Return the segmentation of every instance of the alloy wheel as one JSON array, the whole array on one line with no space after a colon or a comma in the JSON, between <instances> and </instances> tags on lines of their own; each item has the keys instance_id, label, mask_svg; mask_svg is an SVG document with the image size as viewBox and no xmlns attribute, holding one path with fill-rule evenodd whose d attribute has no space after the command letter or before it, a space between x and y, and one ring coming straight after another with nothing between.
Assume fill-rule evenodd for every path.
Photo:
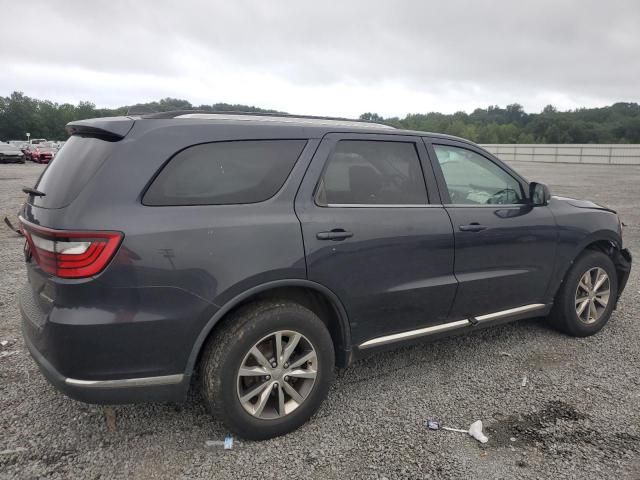
<instances>
[{"instance_id":1,"label":"alloy wheel","mask_svg":"<svg viewBox=\"0 0 640 480\"><path fill-rule=\"evenodd\" d=\"M242 362L237 374L237 393L241 404L245 411L254 417L268 420L280 418L296 410L306 399L312 391L318 372L318 364L316 352L310 341L300 333L288 330L275 332L259 340L249 351Z\"/></svg>"},{"instance_id":2,"label":"alloy wheel","mask_svg":"<svg viewBox=\"0 0 640 480\"><path fill-rule=\"evenodd\" d=\"M592 324L599 320L609 304L610 294L610 280L606 271L599 267L594 267L585 272L581 277L576 290L575 299L575 310L579 320L587 324Z\"/></svg>"}]
</instances>

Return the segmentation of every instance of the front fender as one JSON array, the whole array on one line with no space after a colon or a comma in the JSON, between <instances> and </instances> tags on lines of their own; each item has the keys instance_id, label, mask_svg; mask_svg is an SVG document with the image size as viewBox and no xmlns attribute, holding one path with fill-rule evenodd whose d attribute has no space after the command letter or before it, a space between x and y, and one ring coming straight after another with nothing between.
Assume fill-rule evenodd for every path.
<instances>
[{"instance_id":1,"label":"front fender","mask_svg":"<svg viewBox=\"0 0 640 480\"><path fill-rule=\"evenodd\" d=\"M583 251L591 246L597 245L601 248L606 249L606 253L615 261L614 253L622 251L622 239L617 232L610 230L598 230L591 233L576 238L575 234L571 235L561 230L559 251L555 273L547 291L546 300L552 302L558 290L562 284L565 278L567 273L577 258Z\"/></svg>"},{"instance_id":2,"label":"front fender","mask_svg":"<svg viewBox=\"0 0 640 480\"><path fill-rule=\"evenodd\" d=\"M630 251L627 249L621 249L614 252L613 260L616 267L618 278L618 291L616 301L616 305L626 285L630 274L632 263L632 257Z\"/></svg>"}]
</instances>

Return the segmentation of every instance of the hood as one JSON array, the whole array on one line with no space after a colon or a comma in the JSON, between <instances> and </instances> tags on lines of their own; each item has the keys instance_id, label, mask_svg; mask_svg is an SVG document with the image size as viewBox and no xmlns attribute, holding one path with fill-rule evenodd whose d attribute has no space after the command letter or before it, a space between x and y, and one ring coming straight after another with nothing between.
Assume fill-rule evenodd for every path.
<instances>
[{"instance_id":1,"label":"hood","mask_svg":"<svg viewBox=\"0 0 640 480\"><path fill-rule=\"evenodd\" d=\"M569 204L573 206L578 208L593 209L607 211L613 213L617 213L616 211L608 207L597 204L589 200L573 199L573 198L557 196L553 196L552 198Z\"/></svg>"}]
</instances>

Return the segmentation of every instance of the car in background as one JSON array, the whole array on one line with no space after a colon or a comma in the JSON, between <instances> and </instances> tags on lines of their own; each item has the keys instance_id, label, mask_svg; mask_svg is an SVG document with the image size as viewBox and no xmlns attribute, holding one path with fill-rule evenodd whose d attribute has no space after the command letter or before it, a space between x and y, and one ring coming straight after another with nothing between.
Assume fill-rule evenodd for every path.
<instances>
[{"instance_id":1,"label":"car in background","mask_svg":"<svg viewBox=\"0 0 640 480\"><path fill-rule=\"evenodd\" d=\"M25 153L31 161L38 163L49 163L54 157L57 150L56 148L48 144L40 144L36 145L31 145Z\"/></svg>"},{"instance_id":2,"label":"car in background","mask_svg":"<svg viewBox=\"0 0 640 480\"><path fill-rule=\"evenodd\" d=\"M25 163L25 156L21 150L13 145L4 143L0 143L0 163Z\"/></svg>"},{"instance_id":3,"label":"car in background","mask_svg":"<svg viewBox=\"0 0 640 480\"><path fill-rule=\"evenodd\" d=\"M21 140L11 140L7 142L7 143L17 148L23 152L27 147L29 145L27 141Z\"/></svg>"},{"instance_id":4,"label":"car in background","mask_svg":"<svg viewBox=\"0 0 640 480\"><path fill-rule=\"evenodd\" d=\"M37 145L26 144L21 150L25 156L26 161L27 160L32 160L32 154L36 149Z\"/></svg>"}]
</instances>

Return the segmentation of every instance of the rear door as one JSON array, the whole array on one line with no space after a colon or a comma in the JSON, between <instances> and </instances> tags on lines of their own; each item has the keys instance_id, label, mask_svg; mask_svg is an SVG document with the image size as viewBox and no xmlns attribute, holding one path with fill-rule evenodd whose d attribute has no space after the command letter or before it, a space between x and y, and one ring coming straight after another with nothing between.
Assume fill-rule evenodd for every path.
<instances>
[{"instance_id":1,"label":"rear door","mask_svg":"<svg viewBox=\"0 0 640 480\"><path fill-rule=\"evenodd\" d=\"M455 274L459 284L451 316L457 318L482 315L519 307L536 309L535 305L541 303L553 271L557 238L555 219L547 206L530 206L525 194L527 183L508 167L487 155L483 150L462 142L435 139L427 143L445 207L452 220L455 238Z\"/></svg>"},{"instance_id":2,"label":"rear door","mask_svg":"<svg viewBox=\"0 0 640 480\"><path fill-rule=\"evenodd\" d=\"M328 287L341 299L348 313L354 342L358 344L375 337L411 330L445 322L457 288L453 273L453 236L451 222L440 201L432 171L421 138L410 136L357 134L329 134L324 137L312 161L296 198L296 212L302 224L309 279Z\"/></svg>"}]
</instances>

